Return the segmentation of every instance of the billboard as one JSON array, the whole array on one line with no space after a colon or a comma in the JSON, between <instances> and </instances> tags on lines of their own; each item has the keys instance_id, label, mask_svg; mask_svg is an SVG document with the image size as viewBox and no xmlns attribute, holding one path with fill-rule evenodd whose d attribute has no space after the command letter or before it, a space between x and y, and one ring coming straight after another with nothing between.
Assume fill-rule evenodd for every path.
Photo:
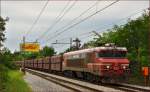
<instances>
[{"instance_id":1,"label":"billboard","mask_svg":"<svg viewBox=\"0 0 150 92\"><path fill-rule=\"evenodd\" d=\"M30 52L39 52L40 48L40 47L39 43L21 43L20 45L20 49L21 51Z\"/></svg>"}]
</instances>

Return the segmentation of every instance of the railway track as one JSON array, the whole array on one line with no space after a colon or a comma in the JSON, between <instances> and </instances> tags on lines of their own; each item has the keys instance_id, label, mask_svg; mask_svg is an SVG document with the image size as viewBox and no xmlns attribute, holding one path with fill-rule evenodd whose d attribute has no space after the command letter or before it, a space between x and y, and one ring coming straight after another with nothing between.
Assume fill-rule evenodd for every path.
<instances>
[{"instance_id":1,"label":"railway track","mask_svg":"<svg viewBox=\"0 0 150 92\"><path fill-rule=\"evenodd\" d=\"M101 90L97 90L92 88L86 87L88 86L79 85L75 83L68 81L58 78L54 77L55 76L50 76L37 72L36 72L32 70L27 69L27 72L34 74L43 78L47 80L55 83L67 88L72 90L76 92L103 92Z\"/></svg>"},{"instance_id":2,"label":"railway track","mask_svg":"<svg viewBox=\"0 0 150 92\"><path fill-rule=\"evenodd\" d=\"M127 86L119 84L116 84L112 85L105 85L108 87L112 87L113 88L122 90L126 92L150 92L150 90L148 89L139 88L131 86Z\"/></svg>"},{"instance_id":3,"label":"railway track","mask_svg":"<svg viewBox=\"0 0 150 92\"><path fill-rule=\"evenodd\" d=\"M145 92L150 92L150 87L148 88L149 87L145 88L139 87L131 85L125 84L119 84L120 86L125 87L130 89L134 89L138 90L142 92L144 91Z\"/></svg>"},{"instance_id":4,"label":"railway track","mask_svg":"<svg viewBox=\"0 0 150 92\"><path fill-rule=\"evenodd\" d=\"M104 84L98 85L86 82L85 82L78 80L67 78L61 76L55 75L50 74L42 72L29 69L26 69L27 72L34 74L43 78L47 80L55 83L67 88L72 90L76 92L150 92L150 90L148 89L144 89L130 86L121 84L112 85L108 84Z\"/></svg>"}]
</instances>

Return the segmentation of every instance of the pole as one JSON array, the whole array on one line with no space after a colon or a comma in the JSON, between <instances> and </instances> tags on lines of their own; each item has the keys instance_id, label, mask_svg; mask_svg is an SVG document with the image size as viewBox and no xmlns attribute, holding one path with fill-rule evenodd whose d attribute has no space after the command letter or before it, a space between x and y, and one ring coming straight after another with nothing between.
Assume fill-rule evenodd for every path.
<instances>
[{"instance_id":1,"label":"pole","mask_svg":"<svg viewBox=\"0 0 150 92\"><path fill-rule=\"evenodd\" d=\"M23 43L25 46L25 36L23 36Z\"/></svg>"},{"instance_id":2,"label":"pole","mask_svg":"<svg viewBox=\"0 0 150 92\"><path fill-rule=\"evenodd\" d=\"M77 38L74 40L72 41L75 42L76 46L76 50L79 50L80 46L80 42L82 42Z\"/></svg>"},{"instance_id":3,"label":"pole","mask_svg":"<svg viewBox=\"0 0 150 92\"><path fill-rule=\"evenodd\" d=\"M1 0L0 1L0 18L1 16L1 8L2 8L1 4Z\"/></svg>"},{"instance_id":4,"label":"pole","mask_svg":"<svg viewBox=\"0 0 150 92\"><path fill-rule=\"evenodd\" d=\"M70 50L72 47L72 38L70 38Z\"/></svg>"},{"instance_id":5,"label":"pole","mask_svg":"<svg viewBox=\"0 0 150 92\"><path fill-rule=\"evenodd\" d=\"M23 66L22 71L25 75L25 55L24 57L23 62L24 63ZM25 47L25 36L23 36L23 48ZM25 54L25 50L24 49L22 49L23 53L24 56Z\"/></svg>"}]
</instances>

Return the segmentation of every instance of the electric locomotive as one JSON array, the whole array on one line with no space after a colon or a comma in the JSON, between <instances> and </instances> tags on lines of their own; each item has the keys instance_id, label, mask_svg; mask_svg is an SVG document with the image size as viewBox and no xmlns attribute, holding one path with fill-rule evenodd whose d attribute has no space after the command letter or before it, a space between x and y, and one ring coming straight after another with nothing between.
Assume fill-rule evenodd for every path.
<instances>
[{"instance_id":1,"label":"electric locomotive","mask_svg":"<svg viewBox=\"0 0 150 92\"><path fill-rule=\"evenodd\" d=\"M63 57L64 57L63 66L63 70L67 75L82 78L93 81L99 81L105 83L113 83L125 81L128 78L129 74L129 61L126 57L127 49L124 47L116 47L115 45L111 44L106 44L105 46L81 50L65 53Z\"/></svg>"}]
</instances>

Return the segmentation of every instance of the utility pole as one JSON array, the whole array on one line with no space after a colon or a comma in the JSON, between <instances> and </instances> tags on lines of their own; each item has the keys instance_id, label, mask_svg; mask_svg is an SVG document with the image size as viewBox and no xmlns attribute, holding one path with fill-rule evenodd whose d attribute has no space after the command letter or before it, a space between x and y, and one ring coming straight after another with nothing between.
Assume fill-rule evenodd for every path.
<instances>
[{"instance_id":1,"label":"utility pole","mask_svg":"<svg viewBox=\"0 0 150 92\"><path fill-rule=\"evenodd\" d=\"M70 50L72 47L72 38L70 38Z\"/></svg>"},{"instance_id":2,"label":"utility pole","mask_svg":"<svg viewBox=\"0 0 150 92\"><path fill-rule=\"evenodd\" d=\"M25 43L25 36L23 36L23 47L21 47L22 51L24 56L22 69L21 69L24 74L25 74L25 49L24 51Z\"/></svg>"},{"instance_id":3,"label":"utility pole","mask_svg":"<svg viewBox=\"0 0 150 92\"><path fill-rule=\"evenodd\" d=\"M26 41L25 36L23 36L23 43L21 48L24 56L25 52L25 44L26 42L25 43L25 39Z\"/></svg>"},{"instance_id":4,"label":"utility pole","mask_svg":"<svg viewBox=\"0 0 150 92\"><path fill-rule=\"evenodd\" d=\"M75 42L76 46L77 51L79 49L81 44L80 43L81 41L77 38L74 40L72 41Z\"/></svg>"},{"instance_id":5,"label":"utility pole","mask_svg":"<svg viewBox=\"0 0 150 92\"><path fill-rule=\"evenodd\" d=\"M1 16L1 8L2 8L1 4L1 0L0 1L0 18Z\"/></svg>"}]
</instances>

